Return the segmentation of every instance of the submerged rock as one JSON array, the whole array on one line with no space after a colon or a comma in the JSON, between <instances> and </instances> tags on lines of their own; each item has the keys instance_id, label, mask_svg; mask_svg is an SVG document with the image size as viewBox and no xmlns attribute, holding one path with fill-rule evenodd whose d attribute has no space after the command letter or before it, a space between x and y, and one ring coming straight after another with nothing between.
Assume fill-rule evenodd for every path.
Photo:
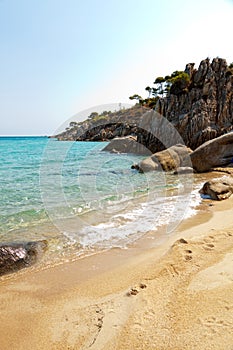
<instances>
[{"instance_id":1,"label":"submerged rock","mask_svg":"<svg viewBox=\"0 0 233 350\"><path fill-rule=\"evenodd\" d=\"M46 250L47 246L47 240L42 241L26 242L22 242L10 243L0 244L0 276L4 274L10 273L29 266L36 262L38 257Z\"/></svg>"},{"instance_id":2,"label":"submerged rock","mask_svg":"<svg viewBox=\"0 0 233 350\"><path fill-rule=\"evenodd\" d=\"M211 170L212 168L226 165L232 162L233 158L233 132L229 133L221 136L215 139L206 142L195 150L190 156L194 169L198 172L205 172Z\"/></svg>"},{"instance_id":3,"label":"submerged rock","mask_svg":"<svg viewBox=\"0 0 233 350\"><path fill-rule=\"evenodd\" d=\"M233 178L228 176L224 176L221 178L219 178L208 181L205 183L200 191L200 193L204 195L208 195L211 199L218 200L223 200L228 198L232 195L233 191Z\"/></svg>"},{"instance_id":4,"label":"submerged rock","mask_svg":"<svg viewBox=\"0 0 233 350\"><path fill-rule=\"evenodd\" d=\"M147 158L141 161L139 164L134 166L134 168L142 172L145 172L157 170L169 171L176 170L181 167L190 167L191 163L189 156L191 150L184 145L178 144L160 152L158 152Z\"/></svg>"}]
</instances>

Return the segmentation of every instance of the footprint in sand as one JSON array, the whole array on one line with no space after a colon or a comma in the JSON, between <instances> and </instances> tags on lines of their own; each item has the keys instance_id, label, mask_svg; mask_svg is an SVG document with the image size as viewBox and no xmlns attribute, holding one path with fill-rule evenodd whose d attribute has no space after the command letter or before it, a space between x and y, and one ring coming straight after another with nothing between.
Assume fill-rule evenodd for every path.
<instances>
[{"instance_id":1,"label":"footprint in sand","mask_svg":"<svg viewBox=\"0 0 233 350\"><path fill-rule=\"evenodd\" d=\"M181 253L182 252L184 260L187 261L193 260L192 259L192 250L188 249L184 249L184 255L183 252L184 245L188 245L188 241L186 241L186 240L182 238L178 240L173 244L172 248L180 249ZM176 273L174 274L179 274L178 271L178 269L173 266L175 265L171 265L171 266L173 270L172 272Z\"/></svg>"},{"instance_id":2,"label":"footprint in sand","mask_svg":"<svg viewBox=\"0 0 233 350\"><path fill-rule=\"evenodd\" d=\"M143 283L140 283L138 287L134 287L129 290L126 294L127 296L131 296L136 295L138 294L140 290L147 288L147 285Z\"/></svg>"},{"instance_id":3,"label":"footprint in sand","mask_svg":"<svg viewBox=\"0 0 233 350\"><path fill-rule=\"evenodd\" d=\"M185 253L184 258L187 262L188 261L192 260L192 250L187 249L186 251L185 249Z\"/></svg>"},{"instance_id":4,"label":"footprint in sand","mask_svg":"<svg viewBox=\"0 0 233 350\"><path fill-rule=\"evenodd\" d=\"M207 244L203 245L203 249L207 251L212 251L214 248L215 247L214 244L210 243L205 243Z\"/></svg>"},{"instance_id":5,"label":"footprint in sand","mask_svg":"<svg viewBox=\"0 0 233 350\"><path fill-rule=\"evenodd\" d=\"M205 243L211 243L215 242L216 238L215 237L210 235L211 236L206 237L204 240Z\"/></svg>"},{"instance_id":6,"label":"footprint in sand","mask_svg":"<svg viewBox=\"0 0 233 350\"><path fill-rule=\"evenodd\" d=\"M215 245L214 246L215 238L212 236L207 236L209 237L205 238L203 243L202 248L207 251L210 251L214 249Z\"/></svg>"}]
</instances>

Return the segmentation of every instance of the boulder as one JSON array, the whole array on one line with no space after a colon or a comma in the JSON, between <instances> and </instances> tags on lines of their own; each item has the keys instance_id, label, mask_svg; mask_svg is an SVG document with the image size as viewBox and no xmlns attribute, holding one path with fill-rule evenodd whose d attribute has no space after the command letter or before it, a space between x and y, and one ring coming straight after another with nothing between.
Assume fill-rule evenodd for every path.
<instances>
[{"instance_id":1,"label":"boulder","mask_svg":"<svg viewBox=\"0 0 233 350\"><path fill-rule=\"evenodd\" d=\"M233 158L233 132L231 132L214 139L206 142L202 145L197 148L190 156L192 163L194 169L198 172L206 172L210 170L215 167L220 167L228 164L232 162Z\"/></svg>"},{"instance_id":2,"label":"boulder","mask_svg":"<svg viewBox=\"0 0 233 350\"><path fill-rule=\"evenodd\" d=\"M131 136L127 136L125 137L117 137L110 141L108 145L103 148L102 151L105 151L113 153L128 153L141 154L148 155L152 153L147 149L147 148L136 141L136 137Z\"/></svg>"},{"instance_id":3,"label":"boulder","mask_svg":"<svg viewBox=\"0 0 233 350\"><path fill-rule=\"evenodd\" d=\"M159 163L154 160L150 157L147 158L139 163L137 166L137 164L132 166L132 168L136 169L140 172L148 172L153 171L160 170L159 167Z\"/></svg>"},{"instance_id":4,"label":"boulder","mask_svg":"<svg viewBox=\"0 0 233 350\"><path fill-rule=\"evenodd\" d=\"M164 151L158 152L147 158L141 161L138 166L139 170L139 171L144 172L159 170L170 171L178 169L180 167L186 167L184 166L190 167L191 165L189 155L192 151L184 145L179 144L170 147Z\"/></svg>"},{"instance_id":5,"label":"boulder","mask_svg":"<svg viewBox=\"0 0 233 350\"><path fill-rule=\"evenodd\" d=\"M7 273L13 272L18 270L29 266L36 262L38 257L46 250L47 246L47 241L43 240L44 241L24 242L20 242L0 244L0 276Z\"/></svg>"},{"instance_id":6,"label":"boulder","mask_svg":"<svg viewBox=\"0 0 233 350\"><path fill-rule=\"evenodd\" d=\"M200 191L200 193L204 195L208 195L211 199L216 200L223 200L229 198L233 192L233 178L228 176L224 176L221 178L213 179L205 183Z\"/></svg>"}]
</instances>

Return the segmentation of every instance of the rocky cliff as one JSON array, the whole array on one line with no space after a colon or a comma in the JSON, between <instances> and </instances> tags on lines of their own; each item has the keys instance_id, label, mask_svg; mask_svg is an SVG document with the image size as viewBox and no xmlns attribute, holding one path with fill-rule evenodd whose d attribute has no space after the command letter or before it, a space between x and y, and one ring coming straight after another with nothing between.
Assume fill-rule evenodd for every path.
<instances>
[{"instance_id":1,"label":"rocky cliff","mask_svg":"<svg viewBox=\"0 0 233 350\"><path fill-rule=\"evenodd\" d=\"M160 98L157 102L155 109L158 113L166 118L176 129L187 146L194 149L207 141L229 132L233 129L233 69L231 64L229 67L225 59L218 58L214 58L212 63L208 57L200 63L198 69L196 69L194 63L187 64L184 71L189 77L188 82L178 81L172 85L166 97ZM137 141L145 146L153 153L164 148L170 147L177 142L177 138L172 136L167 128L166 123L154 121L153 115L150 114L144 119L147 110L146 106L136 106L131 109L126 110L94 117L84 122L75 125L63 133L55 136L60 140L90 140L95 141L110 140L115 137L132 135L137 137ZM157 139L163 140L166 133L166 144L162 143ZM158 126L162 128L158 132ZM153 135L157 135L158 139Z\"/></svg>"},{"instance_id":2,"label":"rocky cliff","mask_svg":"<svg viewBox=\"0 0 233 350\"><path fill-rule=\"evenodd\" d=\"M171 122L172 122L182 137L186 145L193 149L196 148L205 142L232 130L233 126L233 68L229 67L225 59L215 58L212 62L207 58L201 62L198 69L195 68L193 63L186 65L185 71L190 76L190 80L188 88L184 90L178 90L171 93L165 98L159 99L156 108L157 112L163 115Z\"/></svg>"}]
</instances>

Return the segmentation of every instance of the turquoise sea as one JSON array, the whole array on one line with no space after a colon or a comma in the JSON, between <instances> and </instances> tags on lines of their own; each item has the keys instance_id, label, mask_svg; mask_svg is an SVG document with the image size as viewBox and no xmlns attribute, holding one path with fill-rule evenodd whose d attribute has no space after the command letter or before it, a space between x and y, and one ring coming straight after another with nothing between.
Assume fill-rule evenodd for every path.
<instances>
[{"instance_id":1,"label":"turquoise sea","mask_svg":"<svg viewBox=\"0 0 233 350\"><path fill-rule=\"evenodd\" d=\"M166 175L162 172L141 174L131 169L131 165L138 162L143 156L123 154L111 154L100 150L107 144L102 142L64 142L44 137L0 137L0 242L47 239L49 243L48 259L59 259L63 257L67 258L71 253L77 256L89 251L114 247L124 247L150 230L156 230L163 225L167 225L167 233L171 232L183 218L194 214L196 206L199 202L199 196L193 182L192 176L184 176Z\"/></svg>"}]
</instances>

